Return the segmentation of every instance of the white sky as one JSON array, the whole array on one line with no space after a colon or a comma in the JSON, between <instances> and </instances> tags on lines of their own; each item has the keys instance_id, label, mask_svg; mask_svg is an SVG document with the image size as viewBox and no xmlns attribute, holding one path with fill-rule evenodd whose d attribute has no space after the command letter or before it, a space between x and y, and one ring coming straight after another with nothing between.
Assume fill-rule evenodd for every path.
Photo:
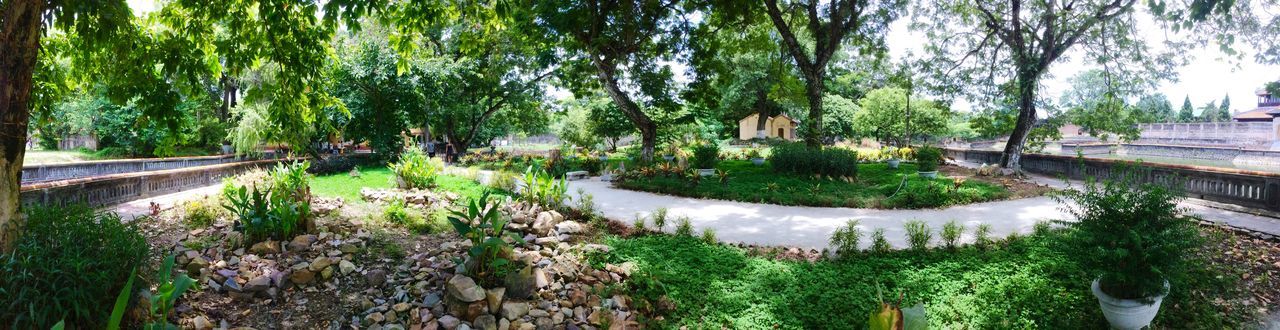
<instances>
[{"instance_id":1,"label":"white sky","mask_svg":"<svg viewBox=\"0 0 1280 330\"><path fill-rule=\"evenodd\" d=\"M1191 57L1190 65L1178 69L1178 81L1160 83L1158 91L1166 94L1176 110L1181 104L1184 96L1189 96L1194 107L1199 107L1211 101L1220 101L1224 95L1230 95L1233 111L1252 110L1257 103L1254 91L1267 82L1280 80L1280 65L1265 65L1254 62L1250 54L1246 54L1242 60L1235 64L1223 59L1224 55L1214 47L1190 49L1187 55ZM926 41L923 34L908 30L909 19L909 15L893 24L887 37L891 56L897 61L909 51L923 55L923 45ZM1056 100L1067 87L1067 79L1076 74L1095 67L1075 61L1055 63L1050 69L1051 78L1044 81L1043 97L1049 100ZM126 0L135 13L139 15L157 10L156 0ZM1161 40L1163 34L1146 20L1140 30L1148 34L1151 40ZM682 79L686 66L675 62L673 68ZM968 110L968 103L961 101L956 103L957 110ZM558 98L568 93L558 90L550 90ZM1253 50L1244 49L1247 53Z\"/></svg>"}]
</instances>

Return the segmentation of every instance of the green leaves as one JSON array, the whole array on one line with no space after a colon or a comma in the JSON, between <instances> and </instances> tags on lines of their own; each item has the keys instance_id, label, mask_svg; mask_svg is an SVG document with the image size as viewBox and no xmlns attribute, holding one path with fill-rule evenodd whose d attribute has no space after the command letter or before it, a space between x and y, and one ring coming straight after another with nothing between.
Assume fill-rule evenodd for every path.
<instances>
[{"instance_id":1,"label":"green leaves","mask_svg":"<svg viewBox=\"0 0 1280 330\"><path fill-rule=\"evenodd\" d=\"M504 240L504 235L509 234L504 230L509 222L501 213L498 204L491 204L488 199L490 195L488 190L477 199L470 200L465 209L452 211L449 220L459 235L471 242L472 246L468 251L468 259L463 261L467 274L475 278L487 286L498 282L510 272L518 269L522 266L511 259L511 245ZM508 233L518 242L523 242L513 233Z\"/></svg>"},{"instance_id":2,"label":"green leaves","mask_svg":"<svg viewBox=\"0 0 1280 330\"><path fill-rule=\"evenodd\" d=\"M172 312L176 302L187 290L195 285L195 281L185 274L179 274L174 278L173 273L175 255L169 255L164 260L157 276L159 282L156 290L151 294L149 307L152 320L142 328L150 330L159 330L178 329L177 326L168 322L168 317Z\"/></svg>"}]
</instances>

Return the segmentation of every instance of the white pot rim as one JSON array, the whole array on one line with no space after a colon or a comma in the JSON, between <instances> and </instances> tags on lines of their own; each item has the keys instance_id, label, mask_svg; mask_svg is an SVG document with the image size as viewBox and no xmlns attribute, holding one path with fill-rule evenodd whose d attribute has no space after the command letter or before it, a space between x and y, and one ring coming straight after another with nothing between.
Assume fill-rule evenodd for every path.
<instances>
[{"instance_id":1,"label":"white pot rim","mask_svg":"<svg viewBox=\"0 0 1280 330\"><path fill-rule=\"evenodd\" d=\"M1165 279L1164 283L1165 293L1154 297L1149 297L1155 300L1151 303L1143 303L1139 300L1127 299L1122 299L1111 296L1100 289L1100 277L1092 281L1091 288L1092 292L1099 301L1106 304L1119 307L1139 307L1152 305L1167 296L1170 286L1169 282Z\"/></svg>"}]
</instances>

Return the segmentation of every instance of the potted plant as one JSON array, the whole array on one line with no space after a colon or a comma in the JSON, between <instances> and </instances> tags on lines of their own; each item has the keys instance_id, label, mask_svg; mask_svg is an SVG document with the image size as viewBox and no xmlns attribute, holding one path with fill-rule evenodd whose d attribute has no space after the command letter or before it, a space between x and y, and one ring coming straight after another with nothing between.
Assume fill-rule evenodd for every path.
<instances>
[{"instance_id":1,"label":"potted plant","mask_svg":"<svg viewBox=\"0 0 1280 330\"><path fill-rule=\"evenodd\" d=\"M746 156L750 159L753 164L757 166L762 166L765 162L765 158L762 157L761 153L758 149L754 148L750 148L745 151Z\"/></svg>"},{"instance_id":2,"label":"potted plant","mask_svg":"<svg viewBox=\"0 0 1280 330\"><path fill-rule=\"evenodd\" d=\"M937 178L937 168L942 159L941 151L937 148L926 146L919 148L916 152L916 158L918 166L918 175L927 178Z\"/></svg>"},{"instance_id":3,"label":"potted plant","mask_svg":"<svg viewBox=\"0 0 1280 330\"><path fill-rule=\"evenodd\" d=\"M715 174L715 167L719 160L719 147L714 143L707 143L698 146L695 148L693 158L693 166L697 169L699 176L710 176Z\"/></svg>"},{"instance_id":4,"label":"potted plant","mask_svg":"<svg viewBox=\"0 0 1280 330\"><path fill-rule=\"evenodd\" d=\"M890 147L886 147L881 150L881 157L888 156L886 161L890 169L897 169L900 164L900 160L897 156L896 148Z\"/></svg>"},{"instance_id":5,"label":"potted plant","mask_svg":"<svg viewBox=\"0 0 1280 330\"><path fill-rule=\"evenodd\" d=\"M224 140L221 145L221 150L223 155L229 155L233 153L234 149L230 141Z\"/></svg>"},{"instance_id":6,"label":"potted plant","mask_svg":"<svg viewBox=\"0 0 1280 330\"><path fill-rule=\"evenodd\" d=\"M1138 180L1143 173L1121 167L1114 170L1115 178L1101 182L1089 179L1083 189L1067 189L1054 196L1077 221L1063 223L1071 231L1068 236L1072 252L1087 269L1097 270L1090 289L1097 299L1105 317L1114 329L1139 329L1149 325L1158 312L1163 298L1169 293L1171 279L1184 269L1185 257L1201 242L1193 219L1184 215L1178 205L1183 197L1179 189L1181 182L1169 182L1162 184L1143 183Z\"/></svg>"}]
</instances>

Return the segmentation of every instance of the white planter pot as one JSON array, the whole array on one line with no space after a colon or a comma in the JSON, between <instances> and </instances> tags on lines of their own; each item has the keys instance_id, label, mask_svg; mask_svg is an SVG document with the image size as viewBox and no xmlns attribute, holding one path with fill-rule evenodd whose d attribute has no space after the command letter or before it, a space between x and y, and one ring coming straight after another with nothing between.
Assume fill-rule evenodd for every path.
<instances>
[{"instance_id":1,"label":"white planter pot","mask_svg":"<svg viewBox=\"0 0 1280 330\"><path fill-rule=\"evenodd\" d=\"M891 159L887 161L887 162L890 168L894 169L898 168L900 164L900 160L896 159Z\"/></svg>"},{"instance_id":2,"label":"white planter pot","mask_svg":"<svg viewBox=\"0 0 1280 330\"><path fill-rule=\"evenodd\" d=\"M220 146L223 154L226 155L232 154L233 150L233 146L228 144L224 144Z\"/></svg>"},{"instance_id":3,"label":"white planter pot","mask_svg":"<svg viewBox=\"0 0 1280 330\"><path fill-rule=\"evenodd\" d=\"M1166 295L1155 296L1151 304L1145 304L1137 300L1119 299L1108 295L1100 290L1099 280L1095 279L1092 283L1092 292L1098 300L1103 314L1112 328L1121 330L1138 329L1148 326L1157 314L1161 306L1162 300ZM1166 293L1169 285L1166 280L1165 285Z\"/></svg>"},{"instance_id":4,"label":"white planter pot","mask_svg":"<svg viewBox=\"0 0 1280 330\"><path fill-rule=\"evenodd\" d=\"M598 157L601 162L607 162L609 160L608 156L600 156Z\"/></svg>"},{"instance_id":5,"label":"white planter pot","mask_svg":"<svg viewBox=\"0 0 1280 330\"><path fill-rule=\"evenodd\" d=\"M937 177L938 172L936 171L919 171L918 174L919 176L932 179Z\"/></svg>"},{"instance_id":6,"label":"white planter pot","mask_svg":"<svg viewBox=\"0 0 1280 330\"><path fill-rule=\"evenodd\" d=\"M667 162L671 162L675 157L672 155L664 155L663 157Z\"/></svg>"},{"instance_id":7,"label":"white planter pot","mask_svg":"<svg viewBox=\"0 0 1280 330\"><path fill-rule=\"evenodd\" d=\"M715 169L698 169L698 172L700 176L710 176L715 175Z\"/></svg>"},{"instance_id":8,"label":"white planter pot","mask_svg":"<svg viewBox=\"0 0 1280 330\"><path fill-rule=\"evenodd\" d=\"M754 165L758 166L762 166L765 162L765 158L752 158L751 161Z\"/></svg>"}]
</instances>

